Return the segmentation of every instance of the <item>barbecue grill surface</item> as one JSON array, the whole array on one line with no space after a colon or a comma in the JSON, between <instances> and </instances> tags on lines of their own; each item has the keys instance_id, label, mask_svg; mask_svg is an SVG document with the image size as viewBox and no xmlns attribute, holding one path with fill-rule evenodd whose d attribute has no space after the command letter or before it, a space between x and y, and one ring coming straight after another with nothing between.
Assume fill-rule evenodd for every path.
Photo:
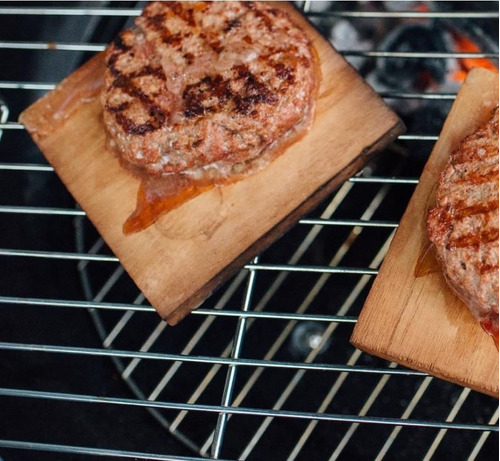
<instances>
[{"instance_id":1,"label":"barbecue grill surface","mask_svg":"<svg viewBox=\"0 0 500 461\"><path fill-rule=\"evenodd\" d=\"M142 4L131 2L1 2L0 7L0 110L0 409L0 460L85 460L109 458L174 459L212 457L222 459L361 459L425 459L488 460L498 458L498 402L491 398L357 351L348 343L352 328L460 84L449 77L461 54L450 50L450 34L431 39L437 29L459 32L479 46L478 58L486 58L498 66L498 2L427 2L360 2L297 2L299 7L405 120L408 131L291 230L176 327L167 327L148 305L17 121L20 112L99 50L140 12ZM433 85L425 87L417 73L433 78ZM415 41L413 34L426 34L427 41Z\"/></svg>"}]
</instances>

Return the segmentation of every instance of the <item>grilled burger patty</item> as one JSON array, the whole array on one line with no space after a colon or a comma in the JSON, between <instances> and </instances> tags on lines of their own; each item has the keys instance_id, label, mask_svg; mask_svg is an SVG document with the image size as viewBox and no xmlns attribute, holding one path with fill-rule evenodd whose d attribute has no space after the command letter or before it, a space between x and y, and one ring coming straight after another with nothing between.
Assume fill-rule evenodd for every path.
<instances>
[{"instance_id":1,"label":"grilled burger patty","mask_svg":"<svg viewBox=\"0 0 500 461\"><path fill-rule=\"evenodd\" d=\"M210 170L223 177L249 169L258 169L273 158L269 153L284 138L291 137L310 124L314 108L317 73L314 54L309 41L303 31L293 24L285 12L257 2L154 2L146 7L141 16L136 19L134 28L123 32L106 50L107 67L102 98L105 125L124 164L137 171L156 176L177 173L200 175Z\"/></svg>"},{"instance_id":2,"label":"grilled burger patty","mask_svg":"<svg viewBox=\"0 0 500 461\"><path fill-rule=\"evenodd\" d=\"M437 207L430 210L427 221L428 234L435 247L447 280L454 290L486 328L498 336L499 288L498 264L499 260L498 238L499 234L498 222L499 218L498 185L499 177L498 106L494 111L490 120L476 131L462 140L457 149L452 153L448 162L440 176L436 193Z\"/></svg>"}]
</instances>

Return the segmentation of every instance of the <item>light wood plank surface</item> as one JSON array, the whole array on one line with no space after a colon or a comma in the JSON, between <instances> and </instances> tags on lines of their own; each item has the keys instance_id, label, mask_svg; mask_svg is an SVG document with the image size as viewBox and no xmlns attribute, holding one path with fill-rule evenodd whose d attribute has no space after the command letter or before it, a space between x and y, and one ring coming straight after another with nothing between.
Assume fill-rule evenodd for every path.
<instances>
[{"instance_id":1,"label":"light wood plank surface","mask_svg":"<svg viewBox=\"0 0 500 461\"><path fill-rule=\"evenodd\" d=\"M476 68L471 71L459 92L428 161L360 315L350 341L360 349L418 370L424 371L443 379L498 397L498 351L492 339L472 316L464 303L451 292L440 270L434 270L425 276L420 268L421 260L434 257L425 253L432 251L426 232L426 213L435 203L435 189L438 177L445 165L451 152L463 137L471 133L489 118L492 108L498 104L498 74L484 69Z\"/></svg>"}]
</instances>

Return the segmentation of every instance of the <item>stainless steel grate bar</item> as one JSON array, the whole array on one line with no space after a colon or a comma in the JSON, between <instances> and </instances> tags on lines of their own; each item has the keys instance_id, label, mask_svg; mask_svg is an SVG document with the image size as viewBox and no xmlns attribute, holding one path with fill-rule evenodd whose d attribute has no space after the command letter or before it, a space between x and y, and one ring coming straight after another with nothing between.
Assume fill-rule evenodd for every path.
<instances>
[{"instance_id":1,"label":"stainless steel grate bar","mask_svg":"<svg viewBox=\"0 0 500 461\"><path fill-rule=\"evenodd\" d=\"M112 262L119 262L118 258L115 256L99 255L95 255L83 253L76 253L62 252L48 251L28 250L6 249L0 249L0 256L24 257L35 258L70 260L89 261Z\"/></svg>"},{"instance_id":2,"label":"stainless steel grate bar","mask_svg":"<svg viewBox=\"0 0 500 461\"><path fill-rule=\"evenodd\" d=\"M24 126L22 124L15 122L7 122L3 123L0 123L0 129L5 130L24 130Z\"/></svg>"},{"instance_id":3,"label":"stainless steel grate bar","mask_svg":"<svg viewBox=\"0 0 500 461\"><path fill-rule=\"evenodd\" d=\"M377 270L366 268L344 267L292 265L282 264L247 264L245 268L251 270L283 271L292 272L321 273L339 274L368 275L377 275ZM21 250L0 248L0 256L39 258L69 260L109 262L120 262L116 256L111 256L100 254L74 253L66 252L31 250Z\"/></svg>"},{"instance_id":4,"label":"stainless steel grate bar","mask_svg":"<svg viewBox=\"0 0 500 461\"><path fill-rule=\"evenodd\" d=\"M0 89L30 90L34 90L49 91L56 87L55 83L32 82L10 81L0 81Z\"/></svg>"},{"instance_id":5,"label":"stainless steel grate bar","mask_svg":"<svg viewBox=\"0 0 500 461\"><path fill-rule=\"evenodd\" d=\"M23 164L17 163L0 163L0 171L4 170L7 171L14 171L19 172L17 171L40 172L53 172L54 170L52 166L40 164L31 164L27 163ZM22 130L25 128L21 126Z\"/></svg>"},{"instance_id":6,"label":"stainless steel grate bar","mask_svg":"<svg viewBox=\"0 0 500 461\"><path fill-rule=\"evenodd\" d=\"M312 412L298 412L282 410L278 411L258 408L228 407L217 405L188 404L171 402L162 402L133 399L105 397L90 395L54 392L36 391L25 389L18 389L0 388L0 396L6 397L27 398L98 404L106 404L139 407L156 408L175 410L196 411L211 413L222 413L255 416L291 418L337 422L352 422L393 426L440 428L469 431L485 431L498 432L498 427L494 425L480 424L449 423L437 421L401 419L396 418L374 417L351 415L329 414L330 413L319 414Z\"/></svg>"},{"instance_id":7,"label":"stainless steel grate bar","mask_svg":"<svg viewBox=\"0 0 500 461\"><path fill-rule=\"evenodd\" d=\"M86 216L85 212L81 210L60 208L44 207L13 206L0 205L0 213L20 214L37 215L70 216L74 217L77 216Z\"/></svg>"},{"instance_id":8,"label":"stainless steel grate bar","mask_svg":"<svg viewBox=\"0 0 500 461\"><path fill-rule=\"evenodd\" d=\"M333 274L346 274L369 275L376 275L378 270L367 268L358 268L334 266L308 266L298 265L276 264L252 264L245 266L247 269L256 270L281 271L292 272L326 273Z\"/></svg>"},{"instance_id":9,"label":"stainless steel grate bar","mask_svg":"<svg viewBox=\"0 0 500 461\"><path fill-rule=\"evenodd\" d=\"M339 50L338 50L343 56L380 58L403 59L447 59L451 58L460 59L498 59L499 57L498 53L477 53L455 52L407 52L373 51L340 50Z\"/></svg>"},{"instance_id":10,"label":"stainless steel grate bar","mask_svg":"<svg viewBox=\"0 0 500 461\"><path fill-rule=\"evenodd\" d=\"M383 184L401 184L406 185L411 184L409 185L415 184L414 185L418 184L419 180L418 178L389 177L366 177L354 176L349 179L349 182L358 183Z\"/></svg>"},{"instance_id":11,"label":"stainless steel grate bar","mask_svg":"<svg viewBox=\"0 0 500 461\"><path fill-rule=\"evenodd\" d=\"M56 353L124 358L137 360L142 359L172 362L197 363L205 363L222 365L288 369L298 369L320 371L330 371L341 372L346 371L373 374L385 374L411 376L421 376L426 374L418 371L403 369L375 368L356 366L325 364L318 363L284 362L265 360L208 356L172 354L140 351L128 351L113 349L104 349L50 345L26 344L0 342L0 350L31 352Z\"/></svg>"},{"instance_id":12,"label":"stainless steel grate bar","mask_svg":"<svg viewBox=\"0 0 500 461\"><path fill-rule=\"evenodd\" d=\"M89 301L79 301L69 300L51 299L29 298L14 297L0 296L0 304L11 304L35 306L39 306L63 308L74 308L93 309L120 310L132 311L130 310L145 312L154 312L154 308L150 306L146 306L133 304L118 304Z\"/></svg>"},{"instance_id":13,"label":"stainless steel grate bar","mask_svg":"<svg viewBox=\"0 0 500 461\"><path fill-rule=\"evenodd\" d=\"M59 444L50 444L34 442L11 440L0 440L0 447L5 448L44 452L59 453L77 455L90 455L108 457L115 459L118 458L125 458L138 459L152 461L206 461L206 458L169 455L120 450L65 445ZM222 458L220 461L224 461Z\"/></svg>"},{"instance_id":14,"label":"stainless steel grate bar","mask_svg":"<svg viewBox=\"0 0 500 461\"><path fill-rule=\"evenodd\" d=\"M443 12L397 11L329 11L317 12L313 11L309 8L311 1L306 1L303 9L309 17L317 17L353 18L386 19L412 19L416 18L425 19L441 18L452 19L489 19L498 17L498 12L491 11L485 12L475 11ZM9 7L0 7L0 15L5 15L66 16L138 16L142 10L135 8L128 9L124 8L56 8L52 7L40 8L25 7L21 8Z\"/></svg>"},{"instance_id":15,"label":"stainless steel grate bar","mask_svg":"<svg viewBox=\"0 0 500 461\"><path fill-rule=\"evenodd\" d=\"M318 12L310 11L306 14L311 17L321 17L344 18L348 18L352 19L356 18L377 19L490 19L499 17L498 12L493 11L489 12L479 12L475 11L471 12L436 12L398 11L391 12L391 11L382 12L372 11L332 11Z\"/></svg>"},{"instance_id":16,"label":"stainless steel grate bar","mask_svg":"<svg viewBox=\"0 0 500 461\"><path fill-rule=\"evenodd\" d=\"M221 310L221 306L210 309L201 307L192 312L192 315L208 316L213 317L238 317L273 320L287 320L306 321L355 323L357 317L349 316L323 315L310 313L306 314L274 312L270 311L254 311L243 312L239 310ZM71 308L92 309L124 311L145 312L153 313L156 311L151 306L136 304L124 304L90 301L76 301L53 299L25 298L15 297L0 296L0 304L39 306L59 308Z\"/></svg>"},{"instance_id":17,"label":"stainless steel grate bar","mask_svg":"<svg viewBox=\"0 0 500 461\"><path fill-rule=\"evenodd\" d=\"M409 141L437 141L438 137L437 135L424 135L408 134L404 134L406 135L402 135L398 136L398 140Z\"/></svg>"},{"instance_id":18,"label":"stainless steel grate bar","mask_svg":"<svg viewBox=\"0 0 500 461\"><path fill-rule=\"evenodd\" d=\"M0 41L0 49L21 50L35 50L39 51L44 50L57 51L95 52L99 52L104 50L106 46L105 44L77 43L33 42Z\"/></svg>"},{"instance_id":19,"label":"stainless steel grate bar","mask_svg":"<svg viewBox=\"0 0 500 461\"><path fill-rule=\"evenodd\" d=\"M380 51L371 51L345 50L340 49L336 50L343 56L362 57L408 59L447 59L451 58L460 59L498 59L498 53L468 52L402 52ZM36 50L41 51L45 50L54 51L98 52L102 51L106 48L106 44L79 43L59 42L33 42L11 41L0 41L0 49L23 50Z\"/></svg>"},{"instance_id":20,"label":"stainless steel grate bar","mask_svg":"<svg viewBox=\"0 0 500 461\"><path fill-rule=\"evenodd\" d=\"M142 10L135 8L131 9L117 8L52 8L48 7L42 8L35 8L25 7L21 8L9 7L2 7L0 10L0 15L17 15L52 16L111 16L115 17L128 16L138 16Z\"/></svg>"}]
</instances>

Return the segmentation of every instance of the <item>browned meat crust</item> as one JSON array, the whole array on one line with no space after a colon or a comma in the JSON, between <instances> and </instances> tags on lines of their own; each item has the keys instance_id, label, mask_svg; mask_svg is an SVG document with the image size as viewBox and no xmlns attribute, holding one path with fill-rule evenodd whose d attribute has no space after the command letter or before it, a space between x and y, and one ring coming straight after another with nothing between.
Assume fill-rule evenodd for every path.
<instances>
[{"instance_id":1,"label":"browned meat crust","mask_svg":"<svg viewBox=\"0 0 500 461\"><path fill-rule=\"evenodd\" d=\"M125 165L154 176L181 172L199 177L211 169L212 175L225 177L244 171L252 162L252 169L258 169L270 160L268 153L282 139L291 136L310 124L314 108L317 73L313 51L306 35L293 23L285 12L258 2L153 2L146 7L142 15L136 19L135 28L123 32L107 49L106 87L102 97L105 125ZM263 158L260 165L253 160Z\"/></svg>"},{"instance_id":2,"label":"browned meat crust","mask_svg":"<svg viewBox=\"0 0 500 461\"><path fill-rule=\"evenodd\" d=\"M467 304L475 316L494 333L498 334L499 290L498 264L499 260L498 241L499 231L498 222L499 218L498 185L499 175L498 106L494 111L490 120L476 131L462 140L458 148L452 153L448 162L440 176L436 193L437 207L430 210L427 221L429 238L434 244L448 282L461 299Z\"/></svg>"}]
</instances>

